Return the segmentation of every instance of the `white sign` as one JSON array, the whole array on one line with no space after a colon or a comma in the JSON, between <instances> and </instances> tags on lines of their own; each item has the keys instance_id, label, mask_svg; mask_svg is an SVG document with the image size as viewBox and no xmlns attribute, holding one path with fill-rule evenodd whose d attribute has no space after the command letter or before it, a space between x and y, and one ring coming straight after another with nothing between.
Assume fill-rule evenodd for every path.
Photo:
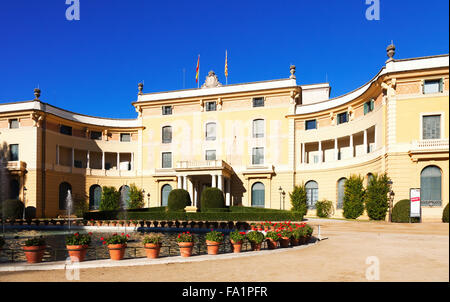
<instances>
[{"instance_id":1,"label":"white sign","mask_svg":"<svg viewBox=\"0 0 450 302\"><path fill-rule=\"evenodd\" d=\"M410 191L410 217L420 217L421 215L421 206L420 193L420 189L415 188L411 188Z\"/></svg>"}]
</instances>

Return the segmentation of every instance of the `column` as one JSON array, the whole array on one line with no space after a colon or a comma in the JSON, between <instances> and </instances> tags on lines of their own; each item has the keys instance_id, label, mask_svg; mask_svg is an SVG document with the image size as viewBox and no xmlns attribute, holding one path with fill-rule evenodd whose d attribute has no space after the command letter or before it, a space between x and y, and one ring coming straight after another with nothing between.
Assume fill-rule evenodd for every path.
<instances>
[{"instance_id":1,"label":"column","mask_svg":"<svg viewBox=\"0 0 450 302\"><path fill-rule=\"evenodd\" d=\"M117 159L117 170L120 170L120 153L117 153L117 157L116 155Z\"/></svg>"},{"instance_id":2,"label":"column","mask_svg":"<svg viewBox=\"0 0 450 302\"><path fill-rule=\"evenodd\" d=\"M74 165L74 148L72 148L71 157L72 163L71 167L72 166L73 169Z\"/></svg>"},{"instance_id":3,"label":"column","mask_svg":"<svg viewBox=\"0 0 450 302\"><path fill-rule=\"evenodd\" d=\"M214 189L216 186L216 175L211 175L212 177L212 185L211 185Z\"/></svg>"},{"instance_id":4,"label":"column","mask_svg":"<svg viewBox=\"0 0 450 302\"><path fill-rule=\"evenodd\" d=\"M350 146L351 156L353 159L354 155L354 151L353 140L353 135L354 134L350 135Z\"/></svg>"},{"instance_id":5,"label":"column","mask_svg":"<svg viewBox=\"0 0 450 302\"><path fill-rule=\"evenodd\" d=\"M181 177L183 177L183 189L187 191L188 190L187 185L187 176L185 175Z\"/></svg>"},{"instance_id":6,"label":"column","mask_svg":"<svg viewBox=\"0 0 450 302\"><path fill-rule=\"evenodd\" d=\"M302 163L305 164L306 162L306 161L305 154L306 156L305 147L305 143L302 143Z\"/></svg>"},{"instance_id":7,"label":"column","mask_svg":"<svg viewBox=\"0 0 450 302\"><path fill-rule=\"evenodd\" d=\"M218 186L217 184L218 189L222 190L223 192L223 175L219 175L217 176L218 178Z\"/></svg>"},{"instance_id":8,"label":"column","mask_svg":"<svg viewBox=\"0 0 450 302\"><path fill-rule=\"evenodd\" d=\"M374 129L374 145L373 150L376 150L377 148L377 127L375 124Z\"/></svg>"},{"instance_id":9,"label":"column","mask_svg":"<svg viewBox=\"0 0 450 302\"><path fill-rule=\"evenodd\" d=\"M102 151L102 170L105 170L105 153L106 152Z\"/></svg>"},{"instance_id":10,"label":"column","mask_svg":"<svg viewBox=\"0 0 450 302\"><path fill-rule=\"evenodd\" d=\"M194 200L193 187L193 183L191 177L187 177L187 183L189 195L190 195L191 203L194 204Z\"/></svg>"},{"instance_id":11,"label":"column","mask_svg":"<svg viewBox=\"0 0 450 302\"><path fill-rule=\"evenodd\" d=\"M338 140L336 137L334 140L334 153L335 161L339 160L338 159Z\"/></svg>"},{"instance_id":12,"label":"column","mask_svg":"<svg viewBox=\"0 0 450 302\"><path fill-rule=\"evenodd\" d=\"M192 201L192 205L197 207L198 191L198 183L196 182L194 182L193 189L193 193L194 199Z\"/></svg>"},{"instance_id":13,"label":"column","mask_svg":"<svg viewBox=\"0 0 450 302\"><path fill-rule=\"evenodd\" d=\"M134 152L132 152L131 155L130 169L133 170L134 170Z\"/></svg>"},{"instance_id":14,"label":"column","mask_svg":"<svg viewBox=\"0 0 450 302\"><path fill-rule=\"evenodd\" d=\"M364 153L368 153L367 138L367 129L365 129L364 132L363 144L364 148Z\"/></svg>"},{"instance_id":15,"label":"column","mask_svg":"<svg viewBox=\"0 0 450 302\"><path fill-rule=\"evenodd\" d=\"M182 176L177 176L177 182L178 180L177 188L180 189L182 188Z\"/></svg>"},{"instance_id":16,"label":"column","mask_svg":"<svg viewBox=\"0 0 450 302\"><path fill-rule=\"evenodd\" d=\"M319 143L319 148L318 146L319 150L319 163L322 163L323 156L322 152L322 148L321 141L317 142Z\"/></svg>"},{"instance_id":17,"label":"column","mask_svg":"<svg viewBox=\"0 0 450 302\"><path fill-rule=\"evenodd\" d=\"M89 170L90 166L90 152L88 149L87 154L87 161L86 168L88 168Z\"/></svg>"},{"instance_id":18,"label":"column","mask_svg":"<svg viewBox=\"0 0 450 302\"><path fill-rule=\"evenodd\" d=\"M229 179L226 179L226 192L225 196L226 206L230 206L231 202L231 178L227 178Z\"/></svg>"}]
</instances>

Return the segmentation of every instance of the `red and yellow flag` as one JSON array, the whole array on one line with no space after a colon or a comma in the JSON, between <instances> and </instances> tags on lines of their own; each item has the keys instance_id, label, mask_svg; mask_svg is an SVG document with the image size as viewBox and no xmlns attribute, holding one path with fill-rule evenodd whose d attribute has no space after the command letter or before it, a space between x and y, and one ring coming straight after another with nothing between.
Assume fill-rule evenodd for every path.
<instances>
[{"instance_id":1,"label":"red and yellow flag","mask_svg":"<svg viewBox=\"0 0 450 302\"><path fill-rule=\"evenodd\" d=\"M198 82L199 72L199 65L200 55L198 55L198 60L196 70L196 83Z\"/></svg>"},{"instance_id":2,"label":"red and yellow flag","mask_svg":"<svg viewBox=\"0 0 450 302\"><path fill-rule=\"evenodd\" d=\"M226 50L225 65L225 77L228 77L228 71L227 56L227 50Z\"/></svg>"}]
</instances>

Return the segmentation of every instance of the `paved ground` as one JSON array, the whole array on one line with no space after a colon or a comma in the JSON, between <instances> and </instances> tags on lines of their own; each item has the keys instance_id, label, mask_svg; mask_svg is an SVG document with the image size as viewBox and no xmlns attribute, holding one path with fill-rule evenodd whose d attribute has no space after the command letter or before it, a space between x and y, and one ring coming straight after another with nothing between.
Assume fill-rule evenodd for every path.
<instances>
[{"instance_id":1,"label":"paved ground","mask_svg":"<svg viewBox=\"0 0 450 302\"><path fill-rule=\"evenodd\" d=\"M449 282L449 225L441 223L403 224L390 224L383 222L360 222L312 220L312 224L320 223L323 237L327 235L328 239L308 248L268 254L261 253L252 257L201 261L202 262L161 264L130 267L121 267L82 269L80 273L80 281L224 281L366 281L366 270L372 268L375 263L366 264L367 257L374 256L379 260L379 272L380 281L442 281ZM0 281L65 281L66 272L62 269L52 271L0 272Z\"/></svg>"}]
</instances>

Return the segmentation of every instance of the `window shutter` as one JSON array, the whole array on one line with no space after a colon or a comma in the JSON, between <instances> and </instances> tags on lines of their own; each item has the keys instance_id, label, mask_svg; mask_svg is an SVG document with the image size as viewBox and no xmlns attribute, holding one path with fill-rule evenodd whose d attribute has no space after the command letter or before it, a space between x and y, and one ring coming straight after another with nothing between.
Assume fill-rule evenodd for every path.
<instances>
[{"instance_id":1,"label":"window shutter","mask_svg":"<svg viewBox=\"0 0 450 302\"><path fill-rule=\"evenodd\" d=\"M444 80L442 77L439 82L439 92L443 93L441 92L443 92Z\"/></svg>"},{"instance_id":2,"label":"window shutter","mask_svg":"<svg viewBox=\"0 0 450 302\"><path fill-rule=\"evenodd\" d=\"M371 99L370 102L370 106L371 112L374 108L374 99Z\"/></svg>"},{"instance_id":3,"label":"window shutter","mask_svg":"<svg viewBox=\"0 0 450 302\"><path fill-rule=\"evenodd\" d=\"M368 103L366 103L368 102L364 103L364 115L368 113Z\"/></svg>"}]
</instances>

